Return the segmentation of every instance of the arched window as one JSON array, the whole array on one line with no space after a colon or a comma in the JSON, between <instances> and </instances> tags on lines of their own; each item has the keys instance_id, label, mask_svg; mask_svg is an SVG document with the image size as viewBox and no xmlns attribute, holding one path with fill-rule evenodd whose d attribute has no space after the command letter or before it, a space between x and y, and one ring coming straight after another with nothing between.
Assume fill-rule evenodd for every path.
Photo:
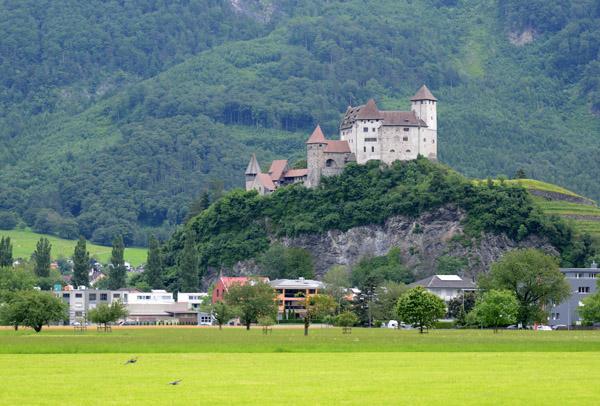
<instances>
[{"instance_id":1,"label":"arched window","mask_svg":"<svg viewBox=\"0 0 600 406\"><path fill-rule=\"evenodd\" d=\"M390 153L394 153L395 151L396 150L392 149L391 148Z\"/></svg>"},{"instance_id":2,"label":"arched window","mask_svg":"<svg viewBox=\"0 0 600 406\"><path fill-rule=\"evenodd\" d=\"M408 149L405 151L408 153L412 152Z\"/></svg>"},{"instance_id":3,"label":"arched window","mask_svg":"<svg viewBox=\"0 0 600 406\"><path fill-rule=\"evenodd\" d=\"M328 159L326 162L326 166L328 167L332 167L336 166L335 161L332 159Z\"/></svg>"}]
</instances>

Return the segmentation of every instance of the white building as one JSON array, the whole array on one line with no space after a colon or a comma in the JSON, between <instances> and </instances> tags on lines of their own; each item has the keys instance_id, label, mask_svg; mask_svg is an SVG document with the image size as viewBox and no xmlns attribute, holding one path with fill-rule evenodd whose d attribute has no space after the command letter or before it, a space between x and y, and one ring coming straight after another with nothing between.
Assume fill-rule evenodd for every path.
<instances>
[{"instance_id":1,"label":"white building","mask_svg":"<svg viewBox=\"0 0 600 406\"><path fill-rule=\"evenodd\" d=\"M463 294L463 292L471 292L477 290L473 282L467 279L463 279L456 275L434 275L427 278L420 280L409 285L410 287L423 286L428 292L436 295L445 300L447 303L451 300Z\"/></svg>"}]
</instances>

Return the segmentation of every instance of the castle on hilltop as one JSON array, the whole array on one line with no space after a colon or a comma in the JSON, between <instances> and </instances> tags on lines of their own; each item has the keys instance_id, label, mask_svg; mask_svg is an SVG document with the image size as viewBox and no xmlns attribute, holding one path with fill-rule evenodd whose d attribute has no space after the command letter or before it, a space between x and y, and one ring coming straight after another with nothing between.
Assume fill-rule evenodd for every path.
<instances>
[{"instance_id":1,"label":"castle on hilltop","mask_svg":"<svg viewBox=\"0 0 600 406\"><path fill-rule=\"evenodd\" d=\"M278 188L301 180L308 187L317 187L322 176L341 174L346 163L353 162L363 164L370 160L379 160L389 165L398 160L406 161L416 159L419 154L433 161L437 161L437 120L436 99L425 85L410 99L412 105L411 111L380 111L372 98L365 105L354 107L349 106L340 125L340 140L326 140L319 125L315 130L307 142L307 169L292 170L287 160L278 160L273 162L267 174L262 174L254 153L246 171L246 190L256 189L261 194L268 194Z\"/></svg>"}]
</instances>

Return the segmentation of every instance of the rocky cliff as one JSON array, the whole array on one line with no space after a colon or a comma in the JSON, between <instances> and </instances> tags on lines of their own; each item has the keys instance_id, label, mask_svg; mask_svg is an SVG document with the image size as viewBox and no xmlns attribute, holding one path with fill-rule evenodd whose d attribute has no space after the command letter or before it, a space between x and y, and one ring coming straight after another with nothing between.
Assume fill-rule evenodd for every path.
<instances>
[{"instance_id":1,"label":"rocky cliff","mask_svg":"<svg viewBox=\"0 0 600 406\"><path fill-rule=\"evenodd\" d=\"M279 241L288 247L303 247L312 253L315 263L315 272L319 280L333 264L345 265L350 267L366 256L381 256L387 254L391 247L398 246L402 253L403 265L413 270L417 278L428 276L434 273L437 257L454 257L464 259L468 262L461 275L467 277L474 277L483 272L505 252L518 247L535 247L543 249L548 253L559 254L552 246L538 237L530 237L518 243L503 234L497 235L490 233L483 234L477 238L471 238L464 234L462 223L466 216L465 212L454 206L446 206L434 211L423 213L419 217L395 216L388 218L383 225L375 224L352 228L347 231L333 230L325 233L312 235L303 235L293 238L284 238ZM232 269L222 269L223 275L244 276L255 274L257 270L253 260L236 263ZM206 288L217 279L219 273L214 269L209 269L202 282Z\"/></svg>"}]
</instances>

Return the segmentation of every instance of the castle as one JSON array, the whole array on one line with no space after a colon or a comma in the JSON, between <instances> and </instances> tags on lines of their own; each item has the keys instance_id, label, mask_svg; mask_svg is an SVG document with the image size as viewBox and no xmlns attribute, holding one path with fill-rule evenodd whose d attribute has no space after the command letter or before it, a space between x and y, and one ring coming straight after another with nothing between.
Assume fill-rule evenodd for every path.
<instances>
[{"instance_id":1,"label":"castle","mask_svg":"<svg viewBox=\"0 0 600 406\"><path fill-rule=\"evenodd\" d=\"M413 160L420 154L433 161L437 161L437 122L436 99L424 84L411 99L411 111L380 111L372 98L367 104L356 107L348 107L339 129L340 140L326 140L319 125L307 142L307 169L292 170L287 160L278 160L273 162L267 174L262 174L254 153L246 171L246 190L256 189L261 194L268 194L278 188L301 180L308 187L317 187L322 176L341 174L346 163L350 162L365 163L370 160L379 160L389 165L398 160Z\"/></svg>"}]
</instances>

